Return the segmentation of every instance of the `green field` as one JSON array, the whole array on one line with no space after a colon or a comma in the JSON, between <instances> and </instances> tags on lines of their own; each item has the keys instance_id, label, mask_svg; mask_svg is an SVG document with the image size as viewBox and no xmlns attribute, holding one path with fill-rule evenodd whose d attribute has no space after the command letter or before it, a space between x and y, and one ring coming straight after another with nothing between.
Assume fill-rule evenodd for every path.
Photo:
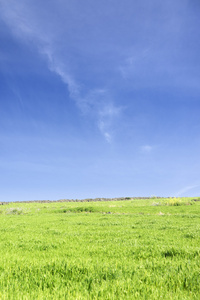
<instances>
[{"instance_id":1,"label":"green field","mask_svg":"<svg viewBox=\"0 0 200 300\"><path fill-rule=\"evenodd\" d=\"M0 206L0 299L145 299L200 299L200 201L193 201L191 197L180 199L131 199L124 201L76 202L30 203L11 203Z\"/></svg>"}]
</instances>

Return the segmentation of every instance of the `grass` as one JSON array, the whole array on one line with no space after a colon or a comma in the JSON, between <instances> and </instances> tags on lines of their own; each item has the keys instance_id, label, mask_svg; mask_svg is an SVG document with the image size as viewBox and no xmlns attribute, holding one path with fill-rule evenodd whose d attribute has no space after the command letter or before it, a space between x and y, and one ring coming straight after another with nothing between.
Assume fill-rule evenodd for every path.
<instances>
[{"instance_id":1,"label":"grass","mask_svg":"<svg viewBox=\"0 0 200 300\"><path fill-rule=\"evenodd\" d=\"M130 199L123 201L78 202L34 203L12 203L0 206L0 299L174 299L199 299L200 286L200 202L194 201L190 198L180 199L182 205L171 205L172 199Z\"/></svg>"}]
</instances>

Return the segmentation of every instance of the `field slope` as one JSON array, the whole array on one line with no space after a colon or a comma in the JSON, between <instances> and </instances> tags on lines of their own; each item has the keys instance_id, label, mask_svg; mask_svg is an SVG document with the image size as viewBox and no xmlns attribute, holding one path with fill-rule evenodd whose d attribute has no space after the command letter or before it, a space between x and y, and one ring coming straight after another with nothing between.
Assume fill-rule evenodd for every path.
<instances>
[{"instance_id":1,"label":"field slope","mask_svg":"<svg viewBox=\"0 0 200 300\"><path fill-rule=\"evenodd\" d=\"M125 299L200 299L200 204L199 199L184 198L180 199L129 199L125 201L69 202L37 203L11 203L0 206L0 299Z\"/></svg>"}]
</instances>

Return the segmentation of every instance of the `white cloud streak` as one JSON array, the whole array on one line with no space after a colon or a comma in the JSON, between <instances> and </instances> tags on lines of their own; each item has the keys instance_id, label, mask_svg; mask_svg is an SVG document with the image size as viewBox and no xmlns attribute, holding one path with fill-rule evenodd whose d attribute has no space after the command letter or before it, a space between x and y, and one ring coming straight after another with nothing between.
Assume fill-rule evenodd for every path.
<instances>
[{"instance_id":1,"label":"white cloud streak","mask_svg":"<svg viewBox=\"0 0 200 300\"><path fill-rule=\"evenodd\" d=\"M196 188L199 187L200 187L200 184L192 184L194 185L189 185L178 191L176 194L177 197L182 196L186 196L184 195L188 193L187 192L191 191Z\"/></svg>"},{"instance_id":2,"label":"white cloud streak","mask_svg":"<svg viewBox=\"0 0 200 300\"><path fill-rule=\"evenodd\" d=\"M111 134L114 119L120 114L121 108L116 106L115 105L107 89L103 89L91 88L83 94L82 82L77 82L74 75L69 70L68 64L65 60L65 57L62 57L57 50L57 42L55 36L58 29L56 28L54 33L50 30L45 31L46 25L44 20L38 19L39 17L34 14L34 9L32 12L32 7L22 1L16 2L12 0L6 2L0 1L1 15L6 24L8 25L16 38L23 40L23 42L33 45L42 56L46 59L49 70L55 73L60 77L64 84L68 85L69 94L82 114L91 116L95 121L100 131L106 140L106 141L110 143L112 139L112 132ZM59 25L55 24L55 28Z\"/></svg>"}]
</instances>

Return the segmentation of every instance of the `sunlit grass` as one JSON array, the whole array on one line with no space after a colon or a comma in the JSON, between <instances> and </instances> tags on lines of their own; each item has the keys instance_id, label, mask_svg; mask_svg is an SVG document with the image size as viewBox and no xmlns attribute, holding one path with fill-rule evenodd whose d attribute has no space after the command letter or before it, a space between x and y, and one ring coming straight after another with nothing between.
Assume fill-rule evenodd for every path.
<instances>
[{"instance_id":1,"label":"sunlit grass","mask_svg":"<svg viewBox=\"0 0 200 300\"><path fill-rule=\"evenodd\" d=\"M38 203L12 203L0 206L0 299L199 299L200 283L200 202L181 198L184 203L194 203L194 205L165 205L172 199L129 199L125 201L76 202Z\"/></svg>"}]
</instances>

